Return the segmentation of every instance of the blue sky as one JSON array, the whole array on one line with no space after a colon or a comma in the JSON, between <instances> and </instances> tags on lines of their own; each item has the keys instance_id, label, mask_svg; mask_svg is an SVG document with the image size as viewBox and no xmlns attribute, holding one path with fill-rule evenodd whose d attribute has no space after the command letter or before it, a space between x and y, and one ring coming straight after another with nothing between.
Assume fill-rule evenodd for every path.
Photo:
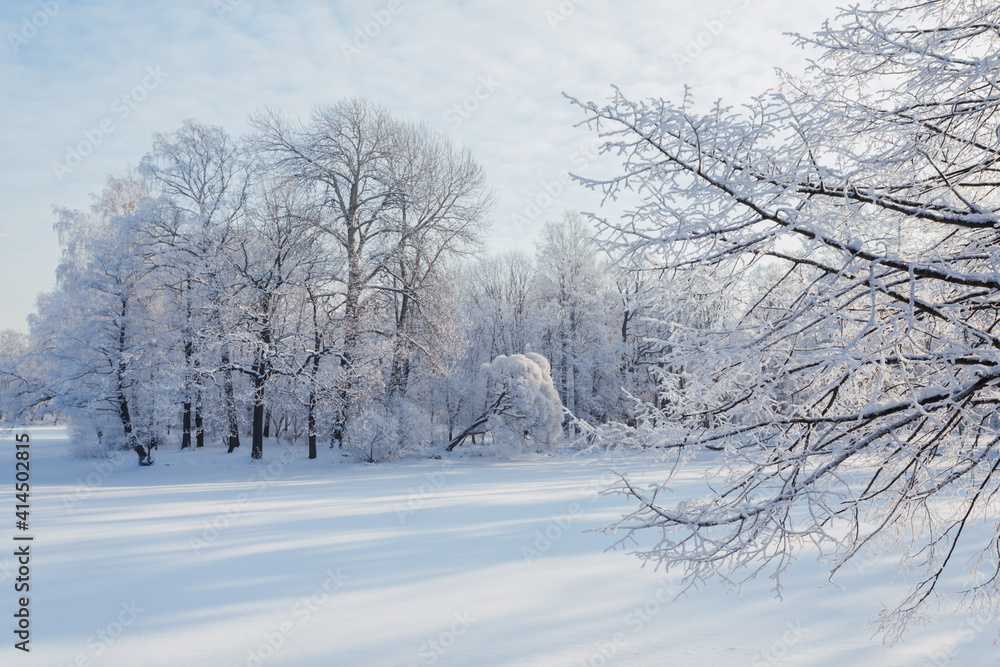
<instances>
[{"instance_id":1,"label":"blue sky","mask_svg":"<svg viewBox=\"0 0 1000 667\"><path fill-rule=\"evenodd\" d=\"M801 71L809 54L793 47L785 32L810 32L835 13L834 0L628 0L516 0L506 1L382 0L351 2L332 0L180 0L152 3L70 0L4 0L0 5L0 110L0 285L0 327L24 330L37 293L52 288L59 252L51 206L85 209L107 175L138 164L156 132L170 132L188 117L242 134L249 113L267 104L301 116L317 105L360 94L386 105L399 116L435 126L475 152L500 198L493 216L493 246L532 250L538 226L568 209L596 211L600 203L592 192L559 183L565 172L590 161L594 137L574 124L581 118L561 93L596 101L609 97L613 83L631 97L681 98L684 83L692 85L696 101L706 106L719 96L735 105L775 84L774 66Z\"/></svg>"}]
</instances>

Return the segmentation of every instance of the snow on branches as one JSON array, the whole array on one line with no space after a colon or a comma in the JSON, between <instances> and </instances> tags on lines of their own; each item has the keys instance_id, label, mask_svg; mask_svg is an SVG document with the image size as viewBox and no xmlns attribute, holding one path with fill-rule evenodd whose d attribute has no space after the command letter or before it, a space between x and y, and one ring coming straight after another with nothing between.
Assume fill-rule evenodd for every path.
<instances>
[{"instance_id":1,"label":"snow on branches","mask_svg":"<svg viewBox=\"0 0 1000 667\"><path fill-rule=\"evenodd\" d=\"M562 433L562 406L550 374L550 364L543 356L532 352L506 356L500 355L483 368L487 384L488 401L496 403L497 407L491 414L490 428L493 432L495 440L519 445L532 440L539 451L547 449L558 440Z\"/></svg>"},{"instance_id":2,"label":"snow on branches","mask_svg":"<svg viewBox=\"0 0 1000 667\"><path fill-rule=\"evenodd\" d=\"M711 491L703 500L670 508L668 495L646 492L623 480L621 488L639 507L616 527L628 538L652 529L661 539L640 554L663 564L684 564L691 584L716 576L736 585L764 571L777 580L804 544L818 544L831 562L831 575L870 547L901 554L900 567L920 573L907 597L879 618L891 641L937 596L943 572L958 567L952 556L976 521L986 522L965 594L967 605L991 607L1000 594L996 530L1000 429L995 410L1000 398L1000 214L1000 147L1000 7L993 2L932 0L920 3L875 2L873 9L850 8L814 36L798 39L825 52L803 79L785 78L781 92L761 96L740 112L719 105L707 115L661 100L631 102L618 90L608 106L575 101L606 142L605 151L623 157L623 173L608 181L584 181L612 198L638 202L620 221L603 221L608 250L684 285L706 273L730 298L700 327L665 320L659 396L652 418L663 436L657 445L680 458L706 445L722 451ZM667 286L642 295L650 313L666 312L679 297Z\"/></svg>"},{"instance_id":3,"label":"snow on branches","mask_svg":"<svg viewBox=\"0 0 1000 667\"><path fill-rule=\"evenodd\" d=\"M543 356L531 351L524 354L500 355L482 366L479 383L486 396L486 407L481 415L464 431L452 440L447 449L451 451L470 436L490 432L495 443L519 450L532 442L538 451L545 451L561 437L563 413L562 405L552 380L550 363Z\"/></svg>"}]
</instances>

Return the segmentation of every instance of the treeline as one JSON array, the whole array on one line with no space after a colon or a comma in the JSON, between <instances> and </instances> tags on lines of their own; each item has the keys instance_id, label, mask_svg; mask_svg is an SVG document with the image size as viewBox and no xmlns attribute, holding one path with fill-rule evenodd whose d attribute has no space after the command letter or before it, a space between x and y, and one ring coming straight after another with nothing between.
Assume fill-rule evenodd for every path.
<instances>
[{"instance_id":1,"label":"treeline","mask_svg":"<svg viewBox=\"0 0 1000 667\"><path fill-rule=\"evenodd\" d=\"M535 253L483 254L493 196L476 159L427 127L401 121L367 100L356 99L317 109L302 123L267 110L252 118L252 134L236 139L222 129L188 121L175 132L158 136L136 170L109 178L88 211L56 209L61 256L56 290L40 296L27 338L9 332L0 341L4 419L63 415L74 425L77 440L96 452L132 447L144 461L151 446L178 441L181 447L223 446L233 453L249 435L253 458L259 458L268 435L303 443L313 459L322 445L342 448L363 460L382 460L448 441L484 411L481 366L500 356L534 351L550 361L552 382L567 412L565 421L629 421L635 398L655 400L655 363L666 339L632 302L656 273L623 265L594 245L592 228L575 214L545 225Z\"/></svg>"}]
</instances>

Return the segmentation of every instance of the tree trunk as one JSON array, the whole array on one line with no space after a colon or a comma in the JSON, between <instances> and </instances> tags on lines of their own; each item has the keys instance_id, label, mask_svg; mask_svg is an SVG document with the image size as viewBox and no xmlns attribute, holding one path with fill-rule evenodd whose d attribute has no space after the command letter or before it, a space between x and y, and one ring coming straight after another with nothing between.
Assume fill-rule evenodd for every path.
<instances>
[{"instance_id":1,"label":"tree trunk","mask_svg":"<svg viewBox=\"0 0 1000 667\"><path fill-rule=\"evenodd\" d=\"M134 433L128 401L125 392L127 368L127 363L125 359L126 339L126 332L127 302L122 300L121 319L118 327L119 339L119 357L116 372L116 383L118 411L126 442L138 455L140 465L148 465L152 463L146 450L138 441Z\"/></svg>"},{"instance_id":2,"label":"tree trunk","mask_svg":"<svg viewBox=\"0 0 1000 667\"><path fill-rule=\"evenodd\" d=\"M264 389L270 374L270 362L268 356L272 342L270 328L266 323L260 335L261 347L253 367L253 372L251 376L253 388L252 449L251 458L261 460L263 449L265 405L264 398ZM262 311L267 312L266 304Z\"/></svg>"},{"instance_id":3,"label":"tree trunk","mask_svg":"<svg viewBox=\"0 0 1000 667\"><path fill-rule=\"evenodd\" d=\"M230 453L240 446L239 433L239 426L236 403L234 395L233 374L231 363L230 347L221 323L222 317L217 303L213 313L213 317L223 341L220 357L220 363L223 374L223 406L226 422L226 444Z\"/></svg>"},{"instance_id":4,"label":"tree trunk","mask_svg":"<svg viewBox=\"0 0 1000 667\"><path fill-rule=\"evenodd\" d=\"M345 336L345 350L341 358L341 372L342 376L338 391L339 405L333 425L332 434L332 440L331 444L336 443L337 447L342 447L347 415L350 408L350 402L351 380L350 376L351 370L351 365L350 360L353 356L348 350L347 342Z\"/></svg>"},{"instance_id":5,"label":"tree trunk","mask_svg":"<svg viewBox=\"0 0 1000 667\"><path fill-rule=\"evenodd\" d=\"M351 406L352 371L351 367L358 341L360 318L360 299L361 281L360 250L357 246L357 229L349 218L347 234L348 276L345 299L345 322L344 347L341 359L341 369L342 375L339 392L340 406L334 423L332 436L338 447L342 447L346 422ZM352 204L357 200L356 184L352 192Z\"/></svg>"},{"instance_id":6,"label":"tree trunk","mask_svg":"<svg viewBox=\"0 0 1000 667\"><path fill-rule=\"evenodd\" d=\"M117 399L118 403L118 410L127 444L138 454L140 465L150 465L152 462L147 451L138 441L133 430L128 402L120 386Z\"/></svg>"},{"instance_id":7,"label":"tree trunk","mask_svg":"<svg viewBox=\"0 0 1000 667\"><path fill-rule=\"evenodd\" d=\"M317 424L316 415L316 395L314 391L310 391L309 397L307 418L308 440L308 459L317 459L317 437L316 428Z\"/></svg>"},{"instance_id":8,"label":"tree trunk","mask_svg":"<svg viewBox=\"0 0 1000 667\"><path fill-rule=\"evenodd\" d=\"M185 369L187 384L184 389L185 397L182 408L183 412L182 421L182 437L181 450L188 448L192 446L192 404L190 392L193 381L192 365L193 349L193 336L191 328L190 280L185 287L185 309L186 317L184 329L184 347Z\"/></svg>"},{"instance_id":9,"label":"tree trunk","mask_svg":"<svg viewBox=\"0 0 1000 667\"><path fill-rule=\"evenodd\" d=\"M231 453L240 446L238 417L236 404L234 396L234 389L232 375L232 370L229 368L230 362L228 343L223 349L221 362L224 368L223 381L223 398L227 421L227 435L228 453Z\"/></svg>"},{"instance_id":10,"label":"tree trunk","mask_svg":"<svg viewBox=\"0 0 1000 667\"><path fill-rule=\"evenodd\" d=\"M481 433L478 429L488 422L489 415L484 413L461 433L450 441L445 450L451 452L464 441L468 437L477 435Z\"/></svg>"},{"instance_id":11,"label":"tree trunk","mask_svg":"<svg viewBox=\"0 0 1000 667\"><path fill-rule=\"evenodd\" d=\"M263 450L263 430L265 407L264 409L263 393L264 381L258 374L253 377L253 385L254 389L253 400L252 435L252 450L251 457L254 459L261 459Z\"/></svg>"},{"instance_id":12,"label":"tree trunk","mask_svg":"<svg viewBox=\"0 0 1000 667\"><path fill-rule=\"evenodd\" d=\"M400 298L400 303L396 317L396 334L393 343L393 355L390 378L389 391L390 395L397 396L403 395L406 391L409 373L408 362L409 343L406 338L410 300L409 295L404 292ZM405 269L400 266L400 276L405 275Z\"/></svg>"},{"instance_id":13,"label":"tree trunk","mask_svg":"<svg viewBox=\"0 0 1000 667\"><path fill-rule=\"evenodd\" d=\"M483 413L468 427L457 436L450 441L445 450L451 452L467 438L471 436L474 442L475 436L482 433L479 429L487 423L491 414L498 409L507 393L501 393L493 403L485 409Z\"/></svg>"},{"instance_id":14,"label":"tree trunk","mask_svg":"<svg viewBox=\"0 0 1000 667\"><path fill-rule=\"evenodd\" d=\"M194 419L195 429L195 437L196 449L204 446L203 410L202 401L202 391L199 383L196 396Z\"/></svg>"},{"instance_id":15,"label":"tree trunk","mask_svg":"<svg viewBox=\"0 0 1000 667\"><path fill-rule=\"evenodd\" d=\"M310 371L310 387L307 412L307 427L309 452L307 457L311 460L317 458L317 426L316 411L318 400L315 385L319 370L320 362L320 352L323 342L319 327L317 303L311 290L310 292L313 314L314 338L314 351Z\"/></svg>"},{"instance_id":16,"label":"tree trunk","mask_svg":"<svg viewBox=\"0 0 1000 667\"><path fill-rule=\"evenodd\" d=\"M191 435L192 421L192 403L187 399L183 404L182 408L183 412L182 421L182 436L181 449L183 449L191 447L192 441Z\"/></svg>"}]
</instances>

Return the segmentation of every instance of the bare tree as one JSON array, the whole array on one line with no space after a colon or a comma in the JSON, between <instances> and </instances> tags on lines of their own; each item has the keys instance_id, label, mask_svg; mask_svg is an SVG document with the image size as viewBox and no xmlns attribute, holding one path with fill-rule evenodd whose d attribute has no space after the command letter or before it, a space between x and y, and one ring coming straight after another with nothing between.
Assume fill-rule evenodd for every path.
<instances>
[{"instance_id":1,"label":"bare tree","mask_svg":"<svg viewBox=\"0 0 1000 667\"><path fill-rule=\"evenodd\" d=\"M466 270L467 307L473 329L471 344L479 351L480 357L473 360L476 365L488 362L497 356L522 353L535 337L537 325L537 299L534 265L529 256L519 251L510 251L480 259Z\"/></svg>"},{"instance_id":2,"label":"bare tree","mask_svg":"<svg viewBox=\"0 0 1000 667\"><path fill-rule=\"evenodd\" d=\"M257 131L257 144L264 155L270 156L274 165L288 176L314 189L322 213L317 224L345 258L346 275L338 277L343 285L343 305L342 378L340 393L340 415L334 427L334 441L342 443L344 423L350 410L352 373L359 341L364 300L369 293L366 287L382 270L387 253L381 244L390 230L384 225L385 215L399 194L388 176L386 166L391 159L398 125L385 110L360 98L315 110L308 124L293 124L276 112L267 111L252 119Z\"/></svg>"},{"instance_id":3,"label":"bare tree","mask_svg":"<svg viewBox=\"0 0 1000 667\"><path fill-rule=\"evenodd\" d=\"M486 188L482 169L469 152L457 150L443 137L424 126L408 126L401 128L392 160L388 169L400 195L390 213L394 228L391 259L387 262L377 289L383 292L389 303L393 322L393 351L388 392L401 396L406 390L414 355L428 356L428 345L422 345L416 330L423 324L426 330L435 312L430 302L445 263L479 250L486 225L485 216L493 204L493 196Z\"/></svg>"},{"instance_id":4,"label":"bare tree","mask_svg":"<svg viewBox=\"0 0 1000 667\"><path fill-rule=\"evenodd\" d=\"M314 219L326 243L343 258L344 273L334 277L342 285L339 411L333 430L333 441L341 445L357 379L373 371L359 356L366 331L365 314L373 314L387 293L394 311L392 383L397 389L405 385L406 365L416 342L409 327L423 286L427 284L441 260L476 243L491 199L484 187L481 169L467 153L455 150L446 140L424 128L399 122L384 109L364 99L357 98L315 110L307 124L294 124L275 112L264 112L252 119L257 131L255 143L277 171L311 191L319 209Z\"/></svg>"}]
</instances>

